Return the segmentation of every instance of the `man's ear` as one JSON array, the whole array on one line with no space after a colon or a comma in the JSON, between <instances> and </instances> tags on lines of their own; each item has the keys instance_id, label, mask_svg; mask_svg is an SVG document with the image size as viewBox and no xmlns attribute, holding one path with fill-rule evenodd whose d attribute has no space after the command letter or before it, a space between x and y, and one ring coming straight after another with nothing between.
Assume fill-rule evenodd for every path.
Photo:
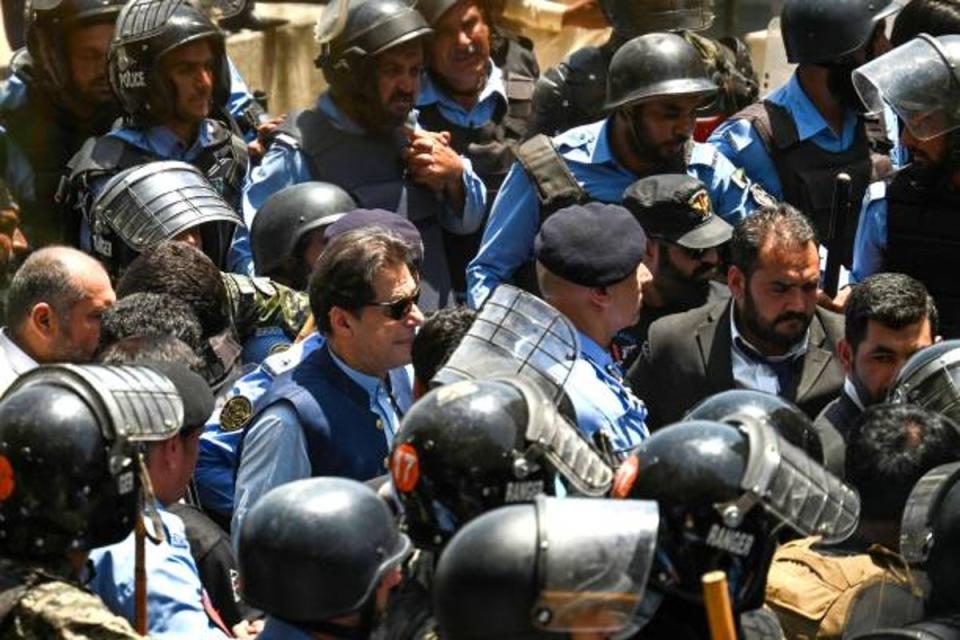
<instances>
[{"instance_id":1,"label":"man's ear","mask_svg":"<svg viewBox=\"0 0 960 640\"><path fill-rule=\"evenodd\" d=\"M59 328L58 318L53 308L47 302L39 302L31 309L28 320L34 330L43 336L48 339L52 338L57 332Z\"/></svg>"},{"instance_id":2,"label":"man's ear","mask_svg":"<svg viewBox=\"0 0 960 640\"><path fill-rule=\"evenodd\" d=\"M855 354L851 344L844 338L840 338L837 342L836 347L837 355L844 369L844 373L848 376L852 375L855 356Z\"/></svg>"},{"instance_id":3,"label":"man's ear","mask_svg":"<svg viewBox=\"0 0 960 640\"><path fill-rule=\"evenodd\" d=\"M353 335L353 324L356 319L354 315L345 309L338 307L332 307L328 313L331 327L331 335Z\"/></svg>"},{"instance_id":4,"label":"man's ear","mask_svg":"<svg viewBox=\"0 0 960 640\"><path fill-rule=\"evenodd\" d=\"M739 267L731 265L728 269L727 278L727 283L733 297L737 301L741 300L745 297L746 289L748 284L746 275Z\"/></svg>"},{"instance_id":5,"label":"man's ear","mask_svg":"<svg viewBox=\"0 0 960 640\"><path fill-rule=\"evenodd\" d=\"M607 308L611 303L611 297L607 287L594 287L590 289L589 298L593 305L600 308Z\"/></svg>"}]
</instances>

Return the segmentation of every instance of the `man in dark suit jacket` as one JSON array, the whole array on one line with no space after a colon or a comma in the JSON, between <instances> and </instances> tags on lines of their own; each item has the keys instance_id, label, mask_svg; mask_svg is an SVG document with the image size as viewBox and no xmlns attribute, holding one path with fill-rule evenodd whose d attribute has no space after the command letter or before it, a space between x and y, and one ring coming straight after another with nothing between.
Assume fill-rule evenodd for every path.
<instances>
[{"instance_id":1,"label":"man in dark suit jacket","mask_svg":"<svg viewBox=\"0 0 960 640\"><path fill-rule=\"evenodd\" d=\"M731 264L727 278L733 299L662 318L651 326L645 352L629 372L628 381L649 409L649 424L655 429L679 420L697 402L715 393L735 388L748 388L777 394L799 405L812 419L838 394L843 382L843 370L834 350L843 333L843 317L816 306L820 267L816 234L806 217L787 204L762 209L736 226L731 241Z\"/></svg>"}]
</instances>

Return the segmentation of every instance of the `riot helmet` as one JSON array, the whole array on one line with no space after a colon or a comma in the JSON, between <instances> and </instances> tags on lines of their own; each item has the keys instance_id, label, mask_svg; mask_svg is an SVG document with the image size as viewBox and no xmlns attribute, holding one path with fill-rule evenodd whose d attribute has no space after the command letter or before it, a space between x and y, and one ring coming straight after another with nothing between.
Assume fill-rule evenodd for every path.
<instances>
[{"instance_id":1,"label":"riot helmet","mask_svg":"<svg viewBox=\"0 0 960 640\"><path fill-rule=\"evenodd\" d=\"M613 495L658 501L661 519L658 549L662 555L652 573L652 583L663 593L691 602L702 603L701 575L709 570L725 570L730 580L732 603L736 613L759 607L763 601L766 576L777 543L776 534L784 524L802 535L820 535L826 544L840 542L854 533L859 521L859 500L856 492L848 487L762 421L743 417L741 426L708 421L687 421L664 427L648 438L618 470Z\"/></svg>"},{"instance_id":2,"label":"riot helmet","mask_svg":"<svg viewBox=\"0 0 960 640\"><path fill-rule=\"evenodd\" d=\"M684 420L704 420L722 422L736 426L743 424L745 420L755 420L767 425L776 431L788 442L799 448L837 477L843 478L844 472L844 439L832 425L815 425L803 411L788 401L776 395L748 389L736 389L719 393L705 399L693 407L685 416Z\"/></svg>"},{"instance_id":3,"label":"riot helmet","mask_svg":"<svg viewBox=\"0 0 960 640\"><path fill-rule=\"evenodd\" d=\"M250 243L256 272L263 276L290 278L294 271L302 271L304 280L312 265L301 264L300 255L304 247L302 243L311 231L323 229L339 219L346 213L357 208L357 204L349 194L337 185L321 182L307 182L287 187L271 195L262 206L253 220L250 230Z\"/></svg>"},{"instance_id":4,"label":"riot helmet","mask_svg":"<svg viewBox=\"0 0 960 640\"><path fill-rule=\"evenodd\" d=\"M960 379L960 340L948 340L934 344L919 351L910 357L901 369L892 383L888 395L888 401L899 403L912 404L943 415L960 425L960 391L957 386Z\"/></svg>"},{"instance_id":5,"label":"riot helmet","mask_svg":"<svg viewBox=\"0 0 960 640\"><path fill-rule=\"evenodd\" d=\"M322 70L325 78L337 96L364 99L379 98L375 92L375 56L387 50L430 34L431 30L424 18L407 0L336 0L328 3L318 21L316 32L321 51L315 61L316 66Z\"/></svg>"},{"instance_id":6,"label":"riot helmet","mask_svg":"<svg viewBox=\"0 0 960 640\"><path fill-rule=\"evenodd\" d=\"M325 621L356 612L371 614L375 605L375 594L385 575L403 562L412 550L409 539L398 532L390 509L374 491L361 483L345 478L323 477L305 479L285 484L270 491L253 506L244 520L239 537L239 565L241 588L245 601L283 620L317 629Z\"/></svg>"},{"instance_id":7,"label":"riot helmet","mask_svg":"<svg viewBox=\"0 0 960 640\"><path fill-rule=\"evenodd\" d=\"M600 7L616 35L623 39L629 39L646 33L678 31L682 30L699 31L709 29L715 18L713 0L600 0Z\"/></svg>"},{"instance_id":8,"label":"riot helmet","mask_svg":"<svg viewBox=\"0 0 960 640\"><path fill-rule=\"evenodd\" d=\"M718 87L708 76L701 56L693 45L677 34L667 33L651 33L629 40L617 50L610 63L607 81L606 109L611 110L634 105L652 99L668 96L701 96L705 103L716 95Z\"/></svg>"},{"instance_id":9,"label":"riot helmet","mask_svg":"<svg viewBox=\"0 0 960 640\"><path fill-rule=\"evenodd\" d=\"M785 0L780 18L780 26L788 62L798 64L831 65L842 61L867 45L879 23L902 8L903 0Z\"/></svg>"},{"instance_id":10,"label":"riot helmet","mask_svg":"<svg viewBox=\"0 0 960 640\"><path fill-rule=\"evenodd\" d=\"M178 161L158 161L127 169L110 178L99 192L90 208L90 223L93 251L106 266L113 276L118 277L134 258L148 248L193 229L198 230L204 253L219 266L223 266L234 228L242 223L239 215L228 205L200 171L190 164Z\"/></svg>"},{"instance_id":11,"label":"riot helmet","mask_svg":"<svg viewBox=\"0 0 960 640\"><path fill-rule=\"evenodd\" d=\"M593 632L607 634L629 632L643 595L656 548L658 520L657 504L649 501L625 502L576 498L551 498L540 496L533 504L513 505L497 509L473 520L455 535L440 558L434 578L434 610L442 637L456 640L556 638L562 632Z\"/></svg>"},{"instance_id":12,"label":"riot helmet","mask_svg":"<svg viewBox=\"0 0 960 640\"><path fill-rule=\"evenodd\" d=\"M176 98L173 88L161 75L162 58L178 47L202 40L209 41L214 55L213 103L219 105L226 104L230 94L230 75L225 49L224 35L203 11L190 0L130 0L123 7L118 17L108 56L109 79L125 113L136 122L153 122L167 118L174 108Z\"/></svg>"},{"instance_id":13,"label":"riot helmet","mask_svg":"<svg viewBox=\"0 0 960 640\"><path fill-rule=\"evenodd\" d=\"M39 87L52 96L62 96L69 91L73 83L67 53L67 41L72 29L102 23L113 24L123 5L123 0L29 0L26 4L26 35L27 49L33 62L32 71Z\"/></svg>"},{"instance_id":14,"label":"riot helmet","mask_svg":"<svg viewBox=\"0 0 960 640\"><path fill-rule=\"evenodd\" d=\"M541 494L555 495L558 480L572 494L597 497L607 494L614 474L572 423L560 415L551 399L532 383L517 376L452 383L435 389L419 400L404 417L393 444L390 467L393 484L404 509L406 531L418 548L440 549L460 527L478 515L505 504L528 502Z\"/></svg>"},{"instance_id":15,"label":"riot helmet","mask_svg":"<svg viewBox=\"0 0 960 640\"><path fill-rule=\"evenodd\" d=\"M960 35L937 36L922 35L860 67L853 72L853 83L862 100L871 112L881 112L888 103L917 140L926 140L955 131L960 125L960 77L956 66L960 63Z\"/></svg>"},{"instance_id":16,"label":"riot helmet","mask_svg":"<svg viewBox=\"0 0 960 640\"><path fill-rule=\"evenodd\" d=\"M184 420L184 404L172 380L147 366L43 365L19 377L0 400L0 549L6 557L52 558L70 551L84 551L122 541L132 529L137 515L138 494L143 468L138 465L137 443L165 440L177 433Z\"/></svg>"}]
</instances>

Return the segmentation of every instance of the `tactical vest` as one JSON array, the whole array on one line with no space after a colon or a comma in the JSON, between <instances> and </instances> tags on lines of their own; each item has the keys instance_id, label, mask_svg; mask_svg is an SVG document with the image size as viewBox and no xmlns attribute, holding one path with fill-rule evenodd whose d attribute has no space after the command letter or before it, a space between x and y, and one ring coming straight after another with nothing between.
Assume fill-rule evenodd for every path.
<instances>
[{"instance_id":1,"label":"tactical vest","mask_svg":"<svg viewBox=\"0 0 960 640\"><path fill-rule=\"evenodd\" d=\"M836 153L824 150L810 140L800 141L794 120L784 108L767 101L763 101L746 107L732 118L748 120L757 132L772 162L781 182L784 200L797 208L811 219L821 239L826 240L830 221L836 175L844 171L851 176L851 199L853 211L857 211L870 182L882 177L879 170L874 173L868 137L862 120L858 122L854 141L847 150ZM858 215L850 215L837 231L845 249L841 262L849 267L852 260L852 247L857 227Z\"/></svg>"},{"instance_id":2,"label":"tactical vest","mask_svg":"<svg viewBox=\"0 0 960 640\"><path fill-rule=\"evenodd\" d=\"M307 452L313 476L339 476L364 481L386 473L388 451L384 431L376 426L380 416L371 410L369 395L345 374L332 359L329 349L325 345L307 356L296 368L277 377L268 391L257 404L257 412L244 431L244 440L252 425L256 424L261 412L276 402L284 401L294 408L301 424L307 445ZM237 451L237 463L242 459L243 440Z\"/></svg>"},{"instance_id":3,"label":"tactical vest","mask_svg":"<svg viewBox=\"0 0 960 640\"><path fill-rule=\"evenodd\" d=\"M960 195L946 188L928 187L914 177L908 169L897 174L887 187L887 246L882 270L907 274L924 283L932 297L936 300L940 319L940 333L946 338L960 338L960 212Z\"/></svg>"},{"instance_id":4,"label":"tactical vest","mask_svg":"<svg viewBox=\"0 0 960 640\"><path fill-rule=\"evenodd\" d=\"M277 130L276 141L302 151L309 161L313 178L338 185L350 193L360 207L382 209L395 212L412 222L420 232L424 248L421 306L429 310L445 307L455 303L450 271L443 247L443 238L440 216L446 206L442 196L412 181L399 154L407 145L406 137L399 133L394 136L355 135L339 129L320 111L311 108L293 113Z\"/></svg>"}]
</instances>

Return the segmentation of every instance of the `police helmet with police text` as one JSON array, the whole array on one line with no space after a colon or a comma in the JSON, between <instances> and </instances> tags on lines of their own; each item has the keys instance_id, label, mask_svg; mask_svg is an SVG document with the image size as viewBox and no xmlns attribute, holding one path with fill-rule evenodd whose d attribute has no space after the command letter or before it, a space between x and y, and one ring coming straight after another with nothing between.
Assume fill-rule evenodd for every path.
<instances>
[{"instance_id":1,"label":"police helmet with police text","mask_svg":"<svg viewBox=\"0 0 960 640\"><path fill-rule=\"evenodd\" d=\"M883 20L898 11L904 3L899 0L785 0L780 17L780 26L788 62L795 64L823 64L838 63L867 45L877 28Z\"/></svg>"},{"instance_id":2,"label":"police helmet with police text","mask_svg":"<svg viewBox=\"0 0 960 640\"><path fill-rule=\"evenodd\" d=\"M461 381L439 387L420 399L405 415L393 444L390 467L393 484L404 510L406 531L418 548L440 549L461 526L480 514L506 504L529 502L540 494L555 495L559 480L570 493L594 497L605 495L612 479L612 471L572 423L561 415L550 398L534 383L519 377Z\"/></svg>"}]
</instances>

